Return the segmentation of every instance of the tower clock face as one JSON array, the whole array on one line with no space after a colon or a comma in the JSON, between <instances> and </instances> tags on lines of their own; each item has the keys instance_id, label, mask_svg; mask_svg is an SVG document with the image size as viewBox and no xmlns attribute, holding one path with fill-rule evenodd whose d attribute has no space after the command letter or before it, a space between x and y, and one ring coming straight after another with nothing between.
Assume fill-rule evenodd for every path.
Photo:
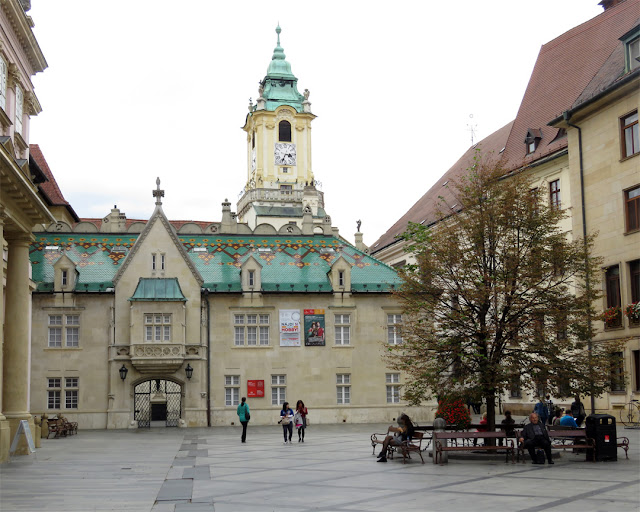
<instances>
[{"instance_id":1,"label":"tower clock face","mask_svg":"<svg viewBox=\"0 0 640 512\"><path fill-rule=\"evenodd\" d=\"M257 164L257 159L255 146L252 150L251 155L251 168L254 172L256 170Z\"/></svg>"},{"instance_id":2,"label":"tower clock face","mask_svg":"<svg viewBox=\"0 0 640 512\"><path fill-rule=\"evenodd\" d=\"M289 143L275 143L275 165L296 165L296 149L295 144Z\"/></svg>"}]
</instances>

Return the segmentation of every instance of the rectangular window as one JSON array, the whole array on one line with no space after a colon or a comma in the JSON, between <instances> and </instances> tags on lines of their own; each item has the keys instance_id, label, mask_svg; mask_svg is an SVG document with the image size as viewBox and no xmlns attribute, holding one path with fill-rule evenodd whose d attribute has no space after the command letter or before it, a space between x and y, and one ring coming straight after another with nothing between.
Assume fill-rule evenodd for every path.
<instances>
[{"instance_id":1,"label":"rectangular window","mask_svg":"<svg viewBox=\"0 0 640 512\"><path fill-rule=\"evenodd\" d=\"M47 403L47 409L61 409L61 378L47 378L47 388L48 386L47 395L48 398Z\"/></svg>"},{"instance_id":2,"label":"rectangular window","mask_svg":"<svg viewBox=\"0 0 640 512\"><path fill-rule=\"evenodd\" d=\"M387 314L387 323L388 343L392 345L397 345L402 343L402 338L400 334L400 325L402 322L402 314Z\"/></svg>"},{"instance_id":3,"label":"rectangular window","mask_svg":"<svg viewBox=\"0 0 640 512\"><path fill-rule=\"evenodd\" d=\"M245 343L245 338L248 346L255 346L259 345L264 346L269 346L269 331L270 315L266 314L234 314L234 346L243 346Z\"/></svg>"},{"instance_id":4,"label":"rectangular window","mask_svg":"<svg viewBox=\"0 0 640 512\"><path fill-rule=\"evenodd\" d=\"M280 190L281 194L287 195L291 195L293 192L293 186L291 185L280 185Z\"/></svg>"},{"instance_id":5,"label":"rectangular window","mask_svg":"<svg viewBox=\"0 0 640 512\"><path fill-rule=\"evenodd\" d=\"M624 191L625 197L625 209L626 233L640 229L640 186Z\"/></svg>"},{"instance_id":6,"label":"rectangular window","mask_svg":"<svg viewBox=\"0 0 640 512\"><path fill-rule=\"evenodd\" d=\"M350 314L337 314L334 319L335 329L335 345L350 345Z\"/></svg>"},{"instance_id":7,"label":"rectangular window","mask_svg":"<svg viewBox=\"0 0 640 512\"><path fill-rule=\"evenodd\" d=\"M621 135L622 157L627 158L640 152L640 138L638 120L638 112L636 111L621 119Z\"/></svg>"},{"instance_id":8,"label":"rectangular window","mask_svg":"<svg viewBox=\"0 0 640 512\"><path fill-rule=\"evenodd\" d=\"M61 274L62 286L67 286L68 282L68 271L66 270L62 270Z\"/></svg>"},{"instance_id":9,"label":"rectangular window","mask_svg":"<svg viewBox=\"0 0 640 512\"><path fill-rule=\"evenodd\" d=\"M619 267L616 265L607 269L605 274L606 288L606 294L607 308L620 308L621 304L620 287ZM619 311L616 317L606 322L606 327L621 327L622 318L621 311Z\"/></svg>"},{"instance_id":10,"label":"rectangular window","mask_svg":"<svg viewBox=\"0 0 640 512\"><path fill-rule=\"evenodd\" d=\"M65 407L68 409L78 409L78 378L65 378Z\"/></svg>"},{"instance_id":11,"label":"rectangular window","mask_svg":"<svg viewBox=\"0 0 640 512\"><path fill-rule=\"evenodd\" d=\"M15 132L22 135L23 127L23 113L24 93L22 89L19 85L16 85L15 112Z\"/></svg>"},{"instance_id":12,"label":"rectangular window","mask_svg":"<svg viewBox=\"0 0 640 512\"><path fill-rule=\"evenodd\" d=\"M344 271L340 270L338 273L338 284L340 287L344 287L345 285L345 278Z\"/></svg>"},{"instance_id":13,"label":"rectangular window","mask_svg":"<svg viewBox=\"0 0 640 512\"><path fill-rule=\"evenodd\" d=\"M337 392L337 404L350 404L350 374L336 374Z\"/></svg>"},{"instance_id":14,"label":"rectangular window","mask_svg":"<svg viewBox=\"0 0 640 512\"><path fill-rule=\"evenodd\" d=\"M550 200L550 207L556 209L562 208L561 207L560 179L555 180L550 182L549 186Z\"/></svg>"},{"instance_id":15,"label":"rectangular window","mask_svg":"<svg viewBox=\"0 0 640 512\"><path fill-rule=\"evenodd\" d=\"M156 269L156 254L152 254L151 256L152 264L152 270L155 271Z\"/></svg>"},{"instance_id":16,"label":"rectangular window","mask_svg":"<svg viewBox=\"0 0 640 512\"><path fill-rule=\"evenodd\" d=\"M66 315L66 347L79 347L79 315Z\"/></svg>"},{"instance_id":17,"label":"rectangular window","mask_svg":"<svg viewBox=\"0 0 640 512\"><path fill-rule=\"evenodd\" d=\"M625 391L624 378L624 360L622 352L616 352L611 354L611 387L612 391L616 392L621 392Z\"/></svg>"},{"instance_id":18,"label":"rectangular window","mask_svg":"<svg viewBox=\"0 0 640 512\"><path fill-rule=\"evenodd\" d=\"M272 395L272 405L282 405L286 400L286 375L271 375Z\"/></svg>"},{"instance_id":19,"label":"rectangular window","mask_svg":"<svg viewBox=\"0 0 640 512\"><path fill-rule=\"evenodd\" d=\"M635 392L640 391L640 350L635 350L632 352L633 358L633 366L634 388Z\"/></svg>"},{"instance_id":20,"label":"rectangular window","mask_svg":"<svg viewBox=\"0 0 640 512\"><path fill-rule=\"evenodd\" d=\"M7 87L8 67L6 61L0 56L0 108L6 111L6 101Z\"/></svg>"},{"instance_id":21,"label":"rectangular window","mask_svg":"<svg viewBox=\"0 0 640 512\"><path fill-rule=\"evenodd\" d=\"M399 403L400 399L400 378L399 374L395 373L386 373L386 389L387 403Z\"/></svg>"},{"instance_id":22,"label":"rectangular window","mask_svg":"<svg viewBox=\"0 0 640 512\"><path fill-rule=\"evenodd\" d=\"M513 398L521 398L522 396L520 378L516 378L512 380L510 388L510 397Z\"/></svg>"},{"instance_id":23,"label":"rectangular window","mask_svg":"<svg viewBox=\"0 0 640 512\"><path fill-rule=\"evenodd\" d=\"M49 315L48 341L48 347L62 347L62 315Z\"/></svg>"},{"instance_id":24,"label":"rectangular window","mask_svg":"<svg viewBox=\"0 0 640 512\"><path fill-rule=\"evenodd\" d=\"M148 313L144 315L145 339L146 342L171 342L171 320L172 322L171 314L162 314L158 313L152 314Z\"/></svg>"},{"instance_id":25,"label":"rectangular window","mask_svg":"<svg viewBox=\"0 0 640 512\"><path fill-rule=\"evenodd\" d=\"M240 377L237 375L225 375L225 406L237 406L239 403L240 383Z\"/></svg>"},{"instance_id":26,"label":"rectangular window","mask_svg":"<svg viewBox=\"0 0 640 512\"><path fill-rule=\"evenodd\" d=\"M248 286L250 287L254 287L255 285L255 271L253 270L249 270L248 275Z\"/></svg>"}]
</instances>

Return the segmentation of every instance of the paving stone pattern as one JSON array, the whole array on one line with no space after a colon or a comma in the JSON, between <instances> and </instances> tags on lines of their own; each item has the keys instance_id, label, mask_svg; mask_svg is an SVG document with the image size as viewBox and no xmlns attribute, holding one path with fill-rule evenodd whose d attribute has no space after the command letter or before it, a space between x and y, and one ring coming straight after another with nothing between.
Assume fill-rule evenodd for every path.
<instances>
[{"instance_id":1,"label":"paving stone pattern","mask_svg":"<svg viewBox=\"0 0 640 512\"><path fill-rule=\"evenodd\" d=\"M34 455L18 457L0 466L0 512L98 512L108 511L137 512L308 512L387 512L391 510L430 512L516 511L611 512L640 510L640 430L624 430L619 426L617 435L626 435L632 441L628 461L620 449L617 462L586 463L584 455L561 452L554 465L505 464L503 458L489 457L457 458L451 453L448 465L435 466L427 456L424 466L415 457L406 465L399 458L378 464L372 453L369 437L372 432L385 432L387 425L313 425L308 429L304 444L294 439L293 445L283 445L280 426L249 426L247 444L240 443L241 427L219 427L207 429L159 429L124 431L80 431L78 436L46 440Z\"/></svg>"}]
</instances>

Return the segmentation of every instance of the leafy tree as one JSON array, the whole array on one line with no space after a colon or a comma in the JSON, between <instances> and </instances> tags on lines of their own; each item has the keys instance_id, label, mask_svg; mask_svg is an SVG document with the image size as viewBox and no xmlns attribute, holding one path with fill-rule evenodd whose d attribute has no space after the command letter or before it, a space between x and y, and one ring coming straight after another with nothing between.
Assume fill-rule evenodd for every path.
<instances>
[{"instance_id":1,"label":"leafy tree","mask_svg":"<svg viewBox=\"0 0 640 512\"><path fill-rule=\"evenodd\" d=\"M416 262L400 271L405 282L396 294L404 307L403 344L389 347L387 354L389 367L409 373L404 397L415 405L432 396L458 393L486 398L489 429L495 427L495 403L498 396L515 385L532 392L542 388L556 396L575 396L589 392L599 395L611 387L610 354L621 349L613 342L591 346L592 320L597 317L592 305L600 293L583 283L598 272L600 261L590 255L594 238L574 239L560 227L567 213L559 208L547 206L541 191L533 190L525 174L506 175L503 169L478 154L467 174L458 180L450 180L449 187L453 198L448 201L441 197L437 207L437 221L432 227L411 223L404 235L407 242L406 250L415 256Z\"/></svg>"}]
</instances>

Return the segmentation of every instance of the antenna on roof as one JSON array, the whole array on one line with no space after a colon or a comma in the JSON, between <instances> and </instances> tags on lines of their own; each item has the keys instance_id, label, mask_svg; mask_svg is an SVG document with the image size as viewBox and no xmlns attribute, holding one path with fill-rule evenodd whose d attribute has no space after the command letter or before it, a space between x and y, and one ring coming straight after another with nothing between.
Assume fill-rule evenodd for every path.
<instances>
[{"instance_id":1,"label":"antenna on roof","mask_svg":"<svg viewBox=\"0 0 640 512\"><path fill-rule=\"evenodd\" d=\"M476 132L477 125L475 124L467 124L468 130L470 131L471 137L471 144L473 147L474 143L474 139ZM473 119L473 114L470 114L468 118Z\"/></svg>"}]
</instances>

